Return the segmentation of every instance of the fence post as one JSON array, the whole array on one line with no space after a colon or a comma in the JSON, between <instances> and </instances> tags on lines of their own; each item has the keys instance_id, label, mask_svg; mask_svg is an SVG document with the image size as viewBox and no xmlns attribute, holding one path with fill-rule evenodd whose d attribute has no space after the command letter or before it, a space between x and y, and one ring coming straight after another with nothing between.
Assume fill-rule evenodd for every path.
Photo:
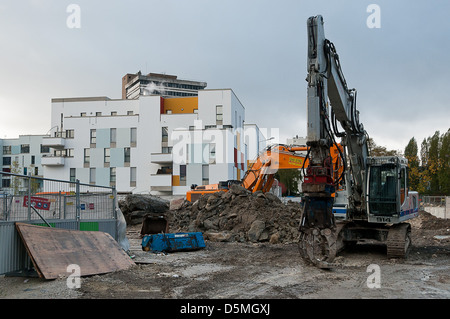
<instances>
[{"instance_id":1,"label":"fence post","mask_svg":"<svg viewBox=\"0 0 450 319\"><path fill-rule=\"evenodd\" d=\"M29 173L28 176L28 201L27 205L28 211L28 221L31 221L31 173Z\"/></svg>"},{"instance_id":2,"label":"fence post","mask_svg":"<svg viewBox=\"0 0 450 319\"><path fill-rule=\"evenodd\" d=\"M80 212L81 208L80 197L80 183L79 179L76 179L76 215L77 227L79 231L80 229Z\"/></svg>"},{"instance_id":3,"label":"fence post","mask_svg":"<svg viewBox=\"0 0 450 319\"><path fill-rule=\"evenodd\" d=\"M115 222L115 239L117 242L118 238L118 226L117 209L116 205L117 195L117 191L115 187L115 185L112 189L113 201L113 207L112 205L113 210L113 214Z\"/></svg>"}]
</instances>

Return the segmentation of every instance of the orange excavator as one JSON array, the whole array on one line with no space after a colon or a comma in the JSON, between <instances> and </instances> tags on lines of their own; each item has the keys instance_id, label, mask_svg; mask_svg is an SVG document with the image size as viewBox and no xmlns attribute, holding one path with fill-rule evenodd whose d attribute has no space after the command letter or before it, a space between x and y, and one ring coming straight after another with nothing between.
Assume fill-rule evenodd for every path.
<instances>
[{"instance_id":1,"label":"orange excavator","mask_svg":"<svg viewBox=\"0 0 450 319\"><path fill-rule=\"evenodd\" d=\"M233 184L237 184L252 192L262 191L267 193L271 188L275 179L274 175L280 169L303 169L309 167L308 156L296 152L308 152L310 147L302 146L289 146L281 144L274 144L269 146L261 153L253 164L246 172L242 180L235 180L221 181L217 184L203 185L192 185L191 190L187 192L186 199L191 202L195 201L201 196L205 194L215 193L220 191L227 192ZM340 154L343 150L342 145L338 144L333 146L329 149L333 160L334 173L337 181L343 172L343 166Z\"/></svg>"}]
</instances>

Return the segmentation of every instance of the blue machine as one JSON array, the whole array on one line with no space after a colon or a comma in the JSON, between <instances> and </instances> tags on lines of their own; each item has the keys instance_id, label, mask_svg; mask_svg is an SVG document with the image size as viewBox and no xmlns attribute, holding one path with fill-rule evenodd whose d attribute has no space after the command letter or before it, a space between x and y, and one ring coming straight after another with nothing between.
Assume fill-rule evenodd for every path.
<instances>
[{"instance_id":1,"label":"blue machine","mask_svg":"<svg viewBox=\"0 0 450 319\"><path fill-rule=\"evenodd\" d=\"M164 233L149 235L145 235L142 240L142 249L146 251L161 252L170 252L201 249L205 247L205 244L203 236L201 232L191 232L187 233Z\"/></svg>"}]
</instances>

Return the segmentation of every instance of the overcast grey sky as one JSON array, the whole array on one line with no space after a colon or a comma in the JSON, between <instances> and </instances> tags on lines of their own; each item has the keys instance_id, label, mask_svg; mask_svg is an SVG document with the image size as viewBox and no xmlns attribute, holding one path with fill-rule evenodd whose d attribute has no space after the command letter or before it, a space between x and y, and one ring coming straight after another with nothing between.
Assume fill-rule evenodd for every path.
<instances>
[{"instance_id":1,"label":"overcast grey sky","mask_svg":"<svg viewBox=\"0 0 450 319\"><path fill-rule=\"evenodd\" d=\"M450 2L444 0L422 1L381 1L348 0L344 1L256 0L136 0L127 1L43 0L28 0L22 1L0 0L0 138L9 138L24 134L45 134L50 128L51 99L58 97L99 96L121 98L121 79L124 74L140 71L173 74L180 78L206 81L210 89L232 88L246 109L246 123L255 123L262 128L280 128L281 142L287 137L306 135L306 62L307 44L306 19L317 14L324 16L326 37L336 45L349 88L357 88L360 120L376 143L392 149L403 149L413 135L419 143L437 130L444 132L450 127L450 65L449 60ZM369 28L365 22L371 13L366 8L373 3L380 7L380 28ZM80 28L69 28L66 22L71 13L66 11L71 3L80 7Z\"/></svg>"}]
</instances>

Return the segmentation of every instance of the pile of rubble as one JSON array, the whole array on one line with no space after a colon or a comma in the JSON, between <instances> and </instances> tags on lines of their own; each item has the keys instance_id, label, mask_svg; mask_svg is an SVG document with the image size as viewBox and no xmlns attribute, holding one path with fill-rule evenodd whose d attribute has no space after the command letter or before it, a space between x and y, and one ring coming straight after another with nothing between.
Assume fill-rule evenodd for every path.
<instances>
[{"instance_id":1,"label":"pile of rubble","mask_svg":"<svg viewBox=\"0 0 450 319\"><path fill-rule=\"evenodd\" d=\"M154 216L165 215L169 210L170 202L157 196L140 194L129 194L123 199L118 201L119 207L123 214L128 225L137 225L142 224L143 220L148 216Z\"/></svg>"},{"instance_id":2,"label":"pile of rubble","mask_svg":"<svg viewBox=\"0 0 450 319\"><path fill-rule=\"evenodd\" d=\"M171 209L168 215L169 227L171 232L180 232L185 231L189 232L198 231L203 232L205 238L214 241L262 242L279 243L295 242L298 238L298 228L301 213L299 203L289 202L285 204L276 196L270 193L257 192L253 193L238 185L233 185L228 192L219 192L203 196L193 203L182 199L176 204L171 203Z\"/></svg>"}]
</instances>

